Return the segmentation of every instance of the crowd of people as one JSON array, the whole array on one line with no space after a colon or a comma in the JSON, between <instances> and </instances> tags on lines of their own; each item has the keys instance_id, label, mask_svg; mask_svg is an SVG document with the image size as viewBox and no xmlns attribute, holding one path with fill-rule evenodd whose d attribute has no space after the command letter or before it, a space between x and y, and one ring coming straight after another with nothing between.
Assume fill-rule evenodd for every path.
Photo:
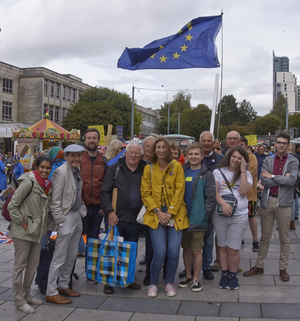
<instances>
[{"instance_id":1,"label":"crowd of people","mask_svg":"<svg viewBox=\"0 0 300 321\"><path fill-rule=\"evenodd\" d=\"M291 222L298 218L296 194L300 193L299 180L299 163L288 134L279 133L274 148L266 152L265 146L249 147L247 139L234 131L228 133L225 146L216 141L213 134L207 131L201 133L199 142L190 144L184 152L174 143L161 136L145 138L142 145L133 139L126 147L118 140L111 141L104 156L98 149L100 134L96 129L90 127L84 135L85 148L72 144L62 150L55 145L49 152L49 157L38 157L35 164L36 169L17 178L18 187L9 205L12 220L9 229L15 248L15 259L13 277L13 290L16 308L26 313L35 313L31 305L44 302L30 297L30 287L38 264L42 238L47 230L57 230L56 245L48 276L46 300L56 304L72 303L72 298L81 295L69 287L70 276L78 253L78 247L83 233L87 234L87 238L98 238L101 224L104 219L106 233L111 226L117 226L120 235L126 241L137 243L143 228L146 236L145 245L146 274L143 283L147 288L147 296L154 299L158 294L160 276L164 279L166 296L175 297L177 288L190 286L194 293L202 290L200 274L207 280L215 279L214 273L221 268L220 289L239 289L238 277L240 258L239 254L245 230L249 223L253 238L252 249L258 253L256 265L242 275L248 277L264 273L264 262L268 252L274 220L277 221L280 243L279 275L282 281L290 281L287 271L290 245ZM178 267L181 247L183 251L184 270L179 273L181 280L176 286L174 282ZM259 243L257 229L257 191L260 195L261 238ZM144 226L135 221L143 205L146 209L143 220ZM112 205L113 188L118 188L116 211ZM126 148L125 155L109 167L107 162L119 155ZM114 292L114 287L104 285L104 293L111 296ZM135 282L128 285L129 290L141 290L141 285ZM91 284L98 284L95 280L87 279Z\"/></svg>"}]
</instances>

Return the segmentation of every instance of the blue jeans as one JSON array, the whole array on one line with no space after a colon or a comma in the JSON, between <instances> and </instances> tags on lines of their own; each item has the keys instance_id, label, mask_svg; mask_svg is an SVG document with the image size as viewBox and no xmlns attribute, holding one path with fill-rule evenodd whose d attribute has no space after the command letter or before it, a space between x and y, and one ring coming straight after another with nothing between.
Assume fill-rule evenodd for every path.
<instances>
[{"instance_id":1,"label":"blue jeans","mask_svg":"<svg viewBox=\"0 0 300 321\"><path fill-rule=\"evenodd\" d=\"M166 269L165 284L172 283L174 282L175 275L177 270L179 258L179 254L182 237L182 231L176 231L175 227L171 227L165 226L158 224L158 228L154 229L150 228L150 232L152 243L154 255L151 263L150 274L150 284L158 284L159 277L165 257L168 256L168 259Z\"/></svg>"},{"instance_id":2,"label":"blue jeans","mask_svg":"<svg viewBox=\"0 0 300 321\"><path fill-rule=\"evenodd\" d=\"M202 271L209 269L210 271L210 266L213 260L213 256L214 236L214 227L211 218L209 218L208 223L208 229L205 233L204 238L203 250L202 254L203 256Z\"/></svg>"},{"instance_id":3,"label":"blue jeans","mask_svg":"<svg viewBox=\"0 0 300 321\"><path fill-rule=\"evenodd\" d=\"M85 253L86 251L86 245L82 236L81 236L78 248L78 253Z\"/></svg>"},{"instance_id":4,"label":"blue jeans","mask_svg":"<svg viewBox=\"0 0 300 321\"><path fill-rule=\"evenodd\" d=\"M131 222L119 221L117 225L120 236L124 237L124 241L133 242L138 242L139 237L141 232L142 226L142 225L136 222Z\"/></svg>"},{"instance_id":5,"label":"blue jeans","mask_svg":"<svg viewBox=\"0 0 300 321\"><path fill-rule=\"evenodd\" d=\"M91 238L98 239L99 231L100 231L100 227L103 217L103 216L99 214L100 209L100 205L98 206L87 207L87 215L85 224L86 226L86 230L87 238ZM108 220L106 216L105 217L105 229L107 232L108 228Z\"/></svg>"},{"instance_id":6,"label":"blue jeans","mask_svg":"<svg viewBox=\"0 0 300 321\"><path fill-rule=\"evenodd\" d=\"M298 218L299 212L299 195L300 194L296 193L296 197L294 201L295 207L295 213L294 217L297 218Z\"/></svg>"}]
</instances>

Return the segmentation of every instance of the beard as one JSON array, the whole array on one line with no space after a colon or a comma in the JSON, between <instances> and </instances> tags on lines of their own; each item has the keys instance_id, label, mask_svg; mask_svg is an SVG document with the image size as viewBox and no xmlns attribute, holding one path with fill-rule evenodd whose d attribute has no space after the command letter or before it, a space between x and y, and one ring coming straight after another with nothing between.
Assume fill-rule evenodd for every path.
<instances>
[{"instance_id":1,"label":"beard","mask_svg":"<svg viewBox=\"0 0 300 321\"><path fill-rule=\"evenodd\" d=\"M96 151L98 146L97 144L90 144L86 146L86 149L89 151Z\"/></svg>"}]
</instances>

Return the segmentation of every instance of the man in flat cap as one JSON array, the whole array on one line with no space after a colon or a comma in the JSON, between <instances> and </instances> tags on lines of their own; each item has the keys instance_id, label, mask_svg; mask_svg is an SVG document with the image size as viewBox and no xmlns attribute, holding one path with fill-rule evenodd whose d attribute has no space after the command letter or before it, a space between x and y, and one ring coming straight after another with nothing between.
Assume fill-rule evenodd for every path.
<instances>
[{"instance_id":1,"label":"man in flat cap","mask_svg":"<svg viewBox=\"0 0 300 321\"><path fill-rule=\"evenodd\" d=\"M54 171L52 178L52 197L50 203L50 209L53 219L57 226L57 236L54 254L51 262L49 271L46 297L46 301L58 304L63 304L73 302L61 295L71 297L77 297L81 294L69 288L70 277L78 251L78 246L82 232L82 219L86 214L86 209L81 199L82 183L79 167L82 159L82 154L84 148L73 143L64 149L66 162Z\"/></svg>"}]
</instances>

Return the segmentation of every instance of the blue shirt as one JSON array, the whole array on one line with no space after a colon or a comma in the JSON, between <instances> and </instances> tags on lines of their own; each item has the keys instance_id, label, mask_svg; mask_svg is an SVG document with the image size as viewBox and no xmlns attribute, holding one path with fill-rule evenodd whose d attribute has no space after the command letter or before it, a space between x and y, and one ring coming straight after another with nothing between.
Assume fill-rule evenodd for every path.
<instances>
[{"instance_id":1,"label":"blue shirt","mask_svg":"<svg viewBox=\"0 0 300 321\"><path fill-rule=\"evenodd\" d=\"M191 209L192 211L193 193L192 195L193 189L193 183L195 178L196 178L200 171L200 169L194 170L193 171L190 167L185 173L185 194L184 199L186 203L187 209L188 218L190 217Z\"/></svg>"},{"instance_id":2,"label":"blue shirt","mask_svg":"<svg viewBox=\"0 0 300 321\"><path fill-rule=\"evenodd\" d=\"M14 166L13 173L16 180L24 173L24 169L21 163L18 163Z\"/></svg>"}]
</instances>

